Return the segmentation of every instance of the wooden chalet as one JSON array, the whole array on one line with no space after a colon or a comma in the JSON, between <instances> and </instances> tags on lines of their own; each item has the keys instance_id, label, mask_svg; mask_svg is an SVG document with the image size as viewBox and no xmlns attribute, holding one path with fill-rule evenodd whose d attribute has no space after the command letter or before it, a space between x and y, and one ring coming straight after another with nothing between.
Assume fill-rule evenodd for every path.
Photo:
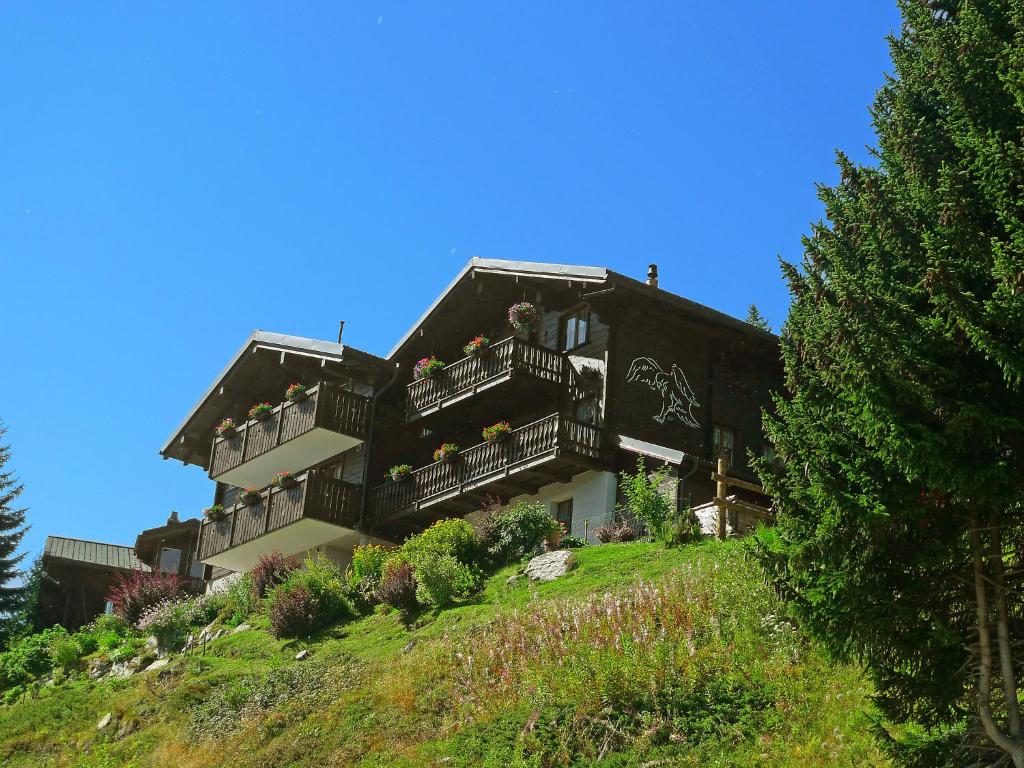
<instances>
[{"instance_id":1,"label":"wooden chalet","mask_svg":"<svg viewBox=\"0 0 1024 768\"><path fill-rule=\"evenodd\" d=\"M203 466L216 483L213 502L225 506L224 517L200 524L197 559L224 569L248 570L260 556L274 550L297 555L317 548L344 563L355 544L372 539L396 542L440 518L474 513L487 498L540 500L576 535L593 539L595 529L614 520L619 473L646 456L649 469L668 463L678 504L698 505L716 497L710 472L719 453L727 455L732 477L751 479L746 456L767 450L760 426L760 412L771 405L770 392L782 386L776 336L727 315L658 288L657 266L651 265L645 282L602 268L476 258L468 264L384 358L338 344L257 331L228 364L161 451L165 457ZM508 307L525 302L534 306L538 320L528 329L516 330L509 324ZM420 381L412 377L417 361L433 356L446 363L440 373ZM512 426L508 439L491 443L482 440L481 429L502 420ZM434 461L432 453L443 441L460 446L455 461ZM284 390L295 381L307 387L307 397L299 403L285 401ZM261 421L247 419L248 408L258 402L270 402L274 409ZM228 416L240 427L232 437L215 437L215 425ZM481 334L490 341L484 354L466 354L462 348ZM411 476L396 483L388 478L389 467L411 464ZM275 487L274 476L286 470L298 479L290 488ZM256 488L246 505L238 500L241 487Z\"/></svg>"}]
</instances>

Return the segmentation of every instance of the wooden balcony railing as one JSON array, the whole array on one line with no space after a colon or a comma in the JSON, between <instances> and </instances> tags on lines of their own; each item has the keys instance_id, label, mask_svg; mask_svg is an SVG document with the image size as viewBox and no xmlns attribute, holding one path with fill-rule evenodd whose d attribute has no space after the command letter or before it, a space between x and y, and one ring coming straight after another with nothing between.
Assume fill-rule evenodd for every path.
<instances>
[{"instance_id":1,"label":"wooden balcony railing","mask_svg":"<svg viewBox=\"0 0 1024 768\"><path fill-rule=\"evenodd\" d=\"M360 496L359 487L316 471L311 471L296 477L296 484L290 489L281 489L273 486L262 490L260 501L253 505L238 504L226 509L226 516L216 521L202 521L197 559L204 560L302 519L311 519L354 529L359 521Z\"/></svg>"},{"instance_id":2,"label":"wooden balcony railing","mask_svg":"<svg viewBox=\"0 0 1024 768\"><path fill-rule=\"evenodd\" d=\"M306 398L299 402L286 401L275 407L270 416L262 421L250 420L239 427L238 434L231 438L214 437L209 476L215 478L296 438L321 428L362 440L366 439L369 429L370 399L322 382L308 390ZM295 469L290 466L281 469Z\"/></svg>"},{"instance_id":3,"label":"wooden balcony railing","mask_svg":"<svg viewBox=\"0 0 1024 768\"><path fill-rule=\"evenodd\" d=\"M408 479L379 486L373 490L371 513L378 522L407 507L421 508L482 486L520 470L533 466L546 457L570 454L595 461L601 457L600 431L596 428L556 414L513 430L507 440L491 443L482 443L461 452L454 461L436 462L413 472Z\"/></svg>"},{"instance_id":4,"label":"wooden balcony railing","mask_svg":"<svg viewBox=\"0 0 1024 768\"><path fill-rule=\"evenodd\" d=\"M527 375L543 381L562 383L566 366L563 357L556 352L513 337L492 345L485 355L466 357L446 366L440 373L430 378L413 382L407 386L406 407L406 418L410 421L442 408L447 403L472 394L478 389L492 385L516 375Z\"/></svg>"}]
</instances>

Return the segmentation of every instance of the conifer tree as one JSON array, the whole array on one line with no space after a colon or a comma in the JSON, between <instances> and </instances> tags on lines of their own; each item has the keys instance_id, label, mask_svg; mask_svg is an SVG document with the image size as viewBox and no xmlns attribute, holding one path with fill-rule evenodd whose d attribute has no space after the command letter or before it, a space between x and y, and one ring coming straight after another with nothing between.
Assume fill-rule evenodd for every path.
<instances>
[{"instance_id":1,"label":"conifer tree","mask_svg":"<svg viewBox=\"0 0 1024 768\"><path fill-rule=\"evenodd\" d=\"M11 456L10 446L0 444L0 638L5 637L18 619L18 613L23 608L24 596L24 586L13 584L20 575L19 565L25 556L17 550L27 530L25 519L26 510L15 506L16 501L23 490L23 486L6 466ZM6 429L0 424L0 440L6 433Z\"/></svg>"},{"instance_id":2,"label":"conifer tree","mask_svg":"<svg viewBox=\"0 0 1024 768\"><path fill-rule=\"evenodd\" d=\"M745 322L767 332L771 332L771 327L768 321L759 310L756 304L751 303L748 309L748 313L745 319Z\"/></svg>"},{"instance_id":3,"label":"conifer tree","mask_svg":"<svg viewBox=\"0 0 1024 768\"><path fill-rule=\"evenodd\" d=\"M882 712L909 740L887 742L907 764L965 764L963 750L978 764L1003 762L1024 768L1024 730L1020 709L1024 631L1024 389L1024 5L1018 0L901 0L902 30L890 41L894 72L879 91L871 114L877 138L873 164L859 165L839 153L840 183L818 188L828 219L811 227L801 265L783 264L793 301L781 336L787 391L764 423L782 461L758 463L762 480L774 497L780 525L759 537L760 554L781 590L807 625L837 653L862 659L873 680Z\"/></svg>"}]
</instances>

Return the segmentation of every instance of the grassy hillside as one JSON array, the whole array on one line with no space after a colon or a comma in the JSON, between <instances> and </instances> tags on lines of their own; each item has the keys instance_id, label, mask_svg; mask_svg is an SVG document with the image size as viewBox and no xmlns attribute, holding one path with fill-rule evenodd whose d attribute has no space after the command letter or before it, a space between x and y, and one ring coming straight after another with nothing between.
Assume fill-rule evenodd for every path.
<instances>
[{"instance_id":1,"label":"grassy hillside","mask_svg":"<svg viewBox=\"0 0 1024 768\"><path fill-rule=\"evenodd\" d=\"M255 766L583 766L883 766L868 734L868 687L857 670L831 664L778 616L778 604L737 543L706 542L670 550L655 544L611 544L578 550L579 567L566 578L540 585L508 580L514 568L496 573L473 603L418 617L407 627L396 614L375 614L329 630L308 641L278 641L260 627L221 638L200 655L177 658L167 668L119 681L75 681L45 689L37 697L0 710L0 763L13 768L47 766ZM96 722L111 711L116 723L99 734ZM293 658L302 647L312 651L302 662Z\"/></svg>"}]
</instances>

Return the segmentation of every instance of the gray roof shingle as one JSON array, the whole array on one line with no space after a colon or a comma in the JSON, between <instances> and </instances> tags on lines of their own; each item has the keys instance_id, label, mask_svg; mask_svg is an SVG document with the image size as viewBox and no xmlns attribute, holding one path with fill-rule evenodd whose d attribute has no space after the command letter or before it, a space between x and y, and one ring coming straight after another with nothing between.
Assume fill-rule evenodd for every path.
<instances>
[{"instance_id":1,"label":"gray roof shingle","mask_svg":"<svg viewBox=\"0 0 1024 768\"><path fill-rule=\"evenodd\" d=\"M74 561L99 567L132 570L150 571L150 567L138 559L132 547L57 536L47 536L43 555L64 560Z\"/></svg>"}]
</instances>

